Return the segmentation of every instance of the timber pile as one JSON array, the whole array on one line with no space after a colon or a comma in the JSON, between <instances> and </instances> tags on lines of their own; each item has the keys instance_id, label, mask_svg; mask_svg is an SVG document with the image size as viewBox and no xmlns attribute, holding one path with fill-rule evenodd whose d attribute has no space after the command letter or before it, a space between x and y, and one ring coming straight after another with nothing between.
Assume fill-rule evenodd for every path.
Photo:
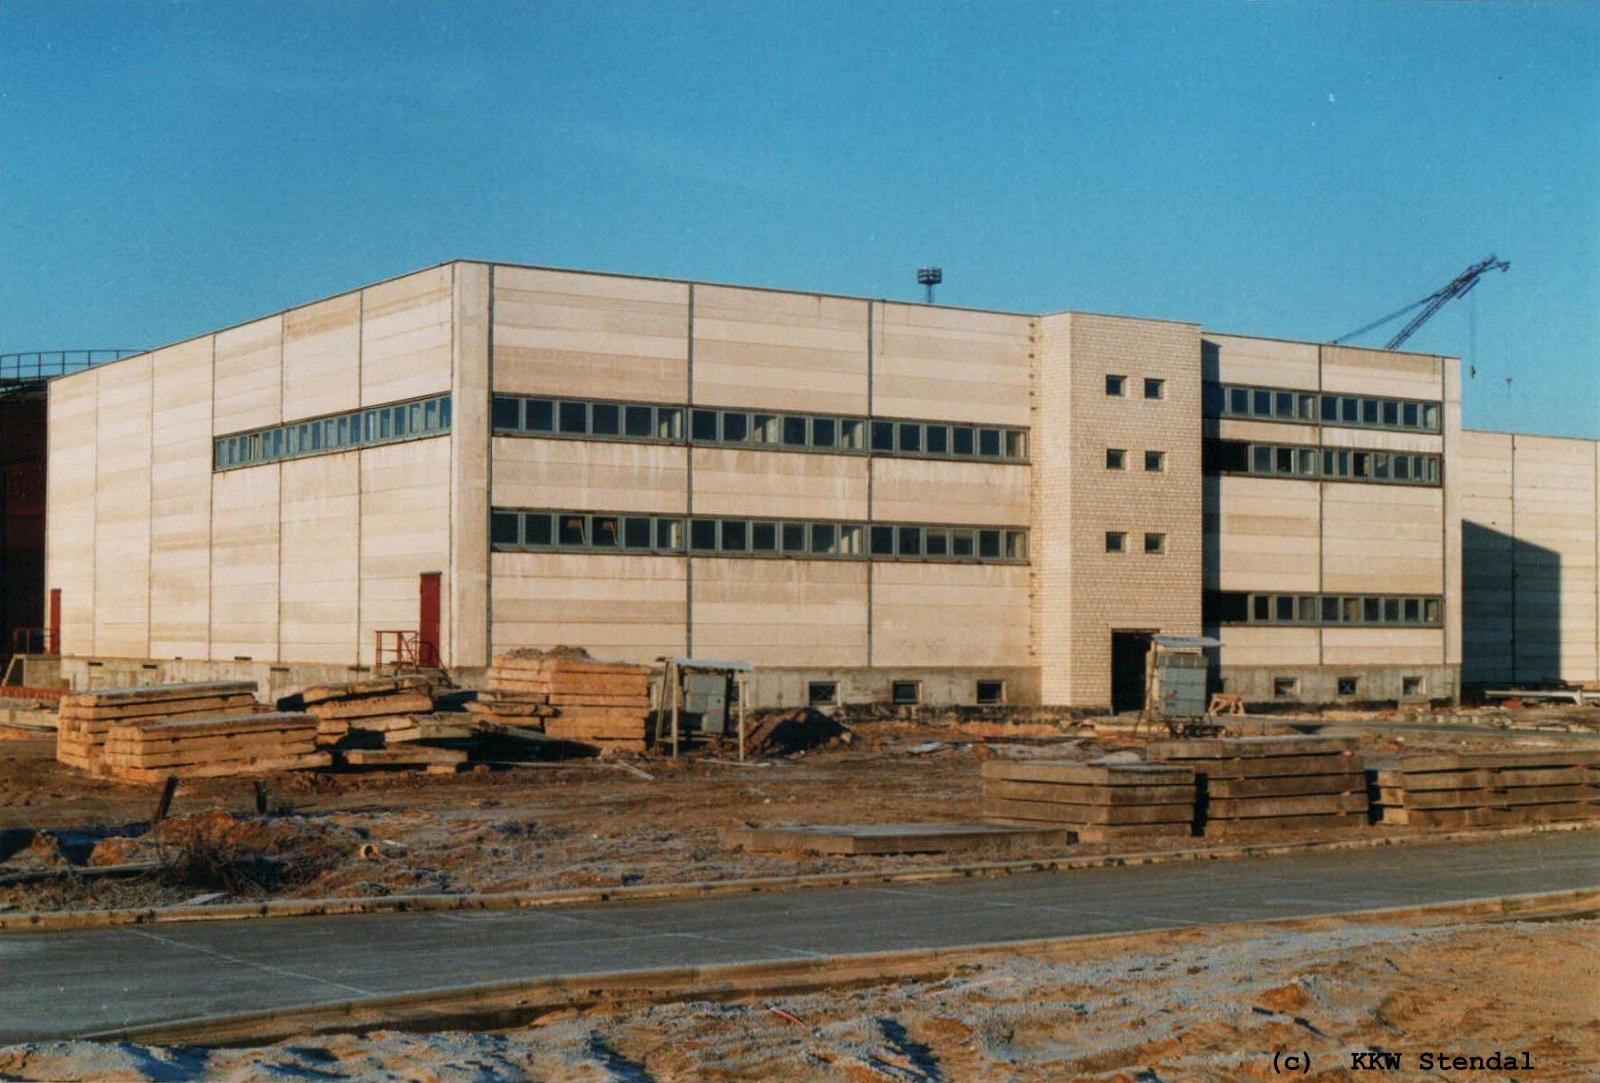
<instances>
[{"instance_id":1,"label":"timber pile","mask_svg":"<svg viewBox=\"0 0 1600 1083\"><path fill-rule=\"evenodd\" d=\"M987 819L1055 824L1070 828L1081 841L1103 841L1128 837L1185 837L1190 834L1195 810L1195 770L1187 765L1029 760L988 760L981 765L983 812Z\"/></svg>"},{"instance_id":2,"label":"timber pile","mask_svg":"<svg viewBox=\"0 0 1600 1083\"><path fill-rule=\"evenodd\" d=\"M324 745L336 745L349 738L359 742L389 744L421 739L428 735L413 715L427 714L433 710L432 688L428 677L419 675L402 675L348 683L313 686L279 704L287 707L294 698L318 721L318 742Z\"/></svg>"},{"instance_id":3,"label":"timber pile","mask_svg":"<svg viewBox=\"0 0 1600 1083\"><path fill-rule=\"evenodd\" d=\"M111 777L132 782L160 782L170 776L189 779L328 767L331 755L317 750L317 719L302 713L267 712L188 717L158 721L140 720L112 726L106 737L102 759Z\"/></svg>"},{"instance_id":4,"label":"timber pile","mask_svg":"<svg viewBox=\"0 0 1600 1083\"><path fill-rule=\"evenodd\" d=\"M1441 828L1517 825L1600 817L1600 751L1575 749L1568 750L1477 753L1424 753L1402 756L1399 768L1376 771L1374 797L1382 823Z\"/></svg>"},{"instance_id":5,"label":"timber pile","mask_svg":"<svg viewBox=\"0 0 1600 1083\"><path fill-rule=\"evenodd\" d=\"M80 770L103 773L101 759L108 731L115 725L245 711L255 706L256 683L248 680L106 688L62 694L57 735L57 760Z\"/></svg>"},{"instance_id":6,"label":"timber pile","mask_svg":"<svg viewBox=\"0 0 1600 1083\"><path fill-rule=\"evenodd\" d=\"M1240 738L1208 738L1152 742L1146 749L1146 758L1158 762L1181 763L1195 770L1199 800L1198 820L1206 837L1230 837L1365 826L1368 819L1368 795L1363 764L1355 738L1268 736Z\"/></svg>"},{"instance_id":7,"label":"timber pile","mask_svg":"<svg viewBox=\"0 0 1600 1083\"><path fill-rule=\"evenodd\" d=\"M503 711L505 723L533 728L536 719L543 720L543 731L552 738L599 746L602 750L644 751L648 739L647 718L650 708L650 666L598 661L581 649L559 648L549 652L527 649L516 650L496 657L489 671L490 695L486 702L498 719ZM510 714L508 707L524 713Z\"/></svg>"}]
</instances>

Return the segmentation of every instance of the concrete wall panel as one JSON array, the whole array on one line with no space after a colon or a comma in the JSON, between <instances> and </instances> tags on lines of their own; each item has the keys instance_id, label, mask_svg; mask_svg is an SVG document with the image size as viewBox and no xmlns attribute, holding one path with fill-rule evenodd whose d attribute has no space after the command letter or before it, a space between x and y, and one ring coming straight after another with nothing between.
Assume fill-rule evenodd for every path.
<instances>
[{"instance_id":1,"label":"concrete wall panel","mask_svg":"<svg viewBox=\"0 0 1600 1083\"><path fill-rule=\"evenodd\" d=\"M867 414L868 410L868 302L861 300L697 284L694 290L694 400L697 404L774 409L789 408L815 413Z\"/></svg>"},{"instance_id":2,"label":"concrete wall panel","mask_svg":"<svg viewBox=\"0 0 1600 1083\"><path fill-rule=\"evenodd\" d=\"M861 457L803 453L709 448L693 448L694 509L696 514L837 520L863 520L867 517L868 460Z\"/></svg>"},{"instance_id":3,"label":"concrete wall panel","mask_svg":"<svg viewBox=\"0 0 1600 1083\"><path fill-rule=\"evenodd\" d=\"M202 659L210 656L211 479L212 341L209 336L152 353L154 386L151 459L150 590L150 656L164 658Z\"/></svg>"},{"instance_id":4,"label":"concrete wall panel","mask_svg":"<svg viewBox=\"0 0 1600 1083\"><path fill-rule=\"evenodd\" d=\"M495 437L493 441L493 505L497 507L533 507L566 510L624 511L681 514L686 510L687 450L682 447L614 442Z\"/></svg>"},{"instance_id":5,"label":"concrete wall panel","mask_svg":"<svg viewBox=\"0 0 1600 1083\"><path fill-rule=\"evenodd\" d=\"M1027 527L1031 521L1030 471L1028 466L912 459L877 458L873 460L873 518L881 520L933 523L986 524Z\"/></svg>"},{"instance_id":6,"label":"concrete wall panel","mask_svg":"<svg viewBox=\"0 0 1600 1083\"><path fill-rule=\"evenodd\" d=\"M1029 569L1022 566L874 562L872 576L873 664L880 667L911 666L1024 666L1033 662L1029 647Z\"/></svg>"},{"instance_id":7,"label":"concrete wall panel","mask_svg":"<svg viewBox=\"0 0 1600 1083\"><path fill-rule=\"evenodd\" d=\"M803 560L695 558L693 562L693 649L697 655L748 661L758 666L854 666L866 664L867 576L865 563Z\"/></svg>"},{"instance_id":8,"label":"concrete wall panel","mask_svg":"<svg viewBox=\"0 0 1600 1083\"><path fill-rule=\"evenodd\" d=\"M874 311L873 411L877 416L1027 426L1030 420L1031 351L1034 320L1025 316L880 302Z\"/></svg>"},{"instance_id":9,"label":"concrete wall panel","mask_svg":"<svg viewBox=\"0 0 1600 1083\"><path fill-rule=\"evenodd\" d=\"M686 649L686 559L676 557L573 554L493 553L490 561L495 605L492 638L497 652L523 647L549 648L558 645L582 646L600 659L648 663L661 656L682 654Z\"/></svg>"}]
</instances>

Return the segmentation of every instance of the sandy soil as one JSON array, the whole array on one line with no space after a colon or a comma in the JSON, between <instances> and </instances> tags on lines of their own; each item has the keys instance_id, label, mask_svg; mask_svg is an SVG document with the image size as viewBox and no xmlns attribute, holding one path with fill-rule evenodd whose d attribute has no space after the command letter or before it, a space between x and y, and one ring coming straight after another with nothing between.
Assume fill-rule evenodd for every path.
<instances>
[{"instance_id":1,"label":"sandy soil","mask_svg":"<svg viewBox=\"0 0 1600 1083\"><path fill-rule=\"evenodd\" d=\"M12 844L0 849L0 882L9 873L135 862L162 862L160 874L92 879L68 875L22 884L0 884L0 906L28 910L162 905L221 890L227 898L376 896L421 892L475 892L613 886L891 868L1193 846L1200 840L1139 840L1097 845L1002 845L954 854L836 857L747 853L727 845L724 832L741 825L975 820L979 813L979 762L986 756L1084 757L1137 747L1142 742L1121 731L1095 737L1051 736L1052 727L1029 726L1020 738L991 723L958 727L885 722L861 727L853 744L812 750L750 768L709 761L703 757L641 759L648 780L612 766L478 767L456 775L431 776L414 772L279 775L266 779L271 815L257 817L251 779L209 780L183 784L166 823L147 830L158 789L89 778L55 762L49 740L0 741L0 844L10 828ZM1510 738L1488 729L1482 737L1364 738L1369 764L1415 746L1499 748ZM37 831L19 850L17 829Z\"/></svg>"},{"instance_id":2,"label":"sandy soil","mask_svg":"<svg viewBox=\"0 0 1600 1083\"><path fill-rule=\"evenodd\" d=\"M1381 1050L1402 1055L1402 1069L1379 1078L1565 1080L1600 1079L1600 921L1592 919L1446 927L1357 926L1334 923L1316 931L1227 929L1077 948L1070 958L1007 957L933 980L781 998L563 1013L505 1033L331 1035L242 1049L156 1048L127 1044L51 1043L0 1048L0 1079L200 1080L497 1080L612 1081L832 1080L903 1083L980 1080L1226 1081L1274 1078L1273 1053L1309 1054L1308 1080L1354 1080L1373 1076L1351 1068L1351 1055ZM1422 1053L1485 1057L1496 1051L1531 1056L1531 1072L1423 1071Z\"/></svg>"}]
</instances>

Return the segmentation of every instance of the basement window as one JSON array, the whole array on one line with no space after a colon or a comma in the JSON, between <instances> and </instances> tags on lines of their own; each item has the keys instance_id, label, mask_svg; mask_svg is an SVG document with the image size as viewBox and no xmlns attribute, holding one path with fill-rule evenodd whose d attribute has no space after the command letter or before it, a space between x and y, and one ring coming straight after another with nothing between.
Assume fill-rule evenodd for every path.
<instances>
[{"instance_id":1,"label":"basement window","mask_svg":"<svg viewBox=\"0 0 1600 1083\"><path fill-rule=\"evenodd\" d=\"M975 698L977 705L999 705L1005 703L1005 681L992 679L976 681Z\"/></svg>"},{"instance_id":2,"label":"basement window","mask_svg":"<svg viewBox=\"0 0 1600 1083\"><path fill-rule=\"evenodd\" d=\"M1406 698L1413 698L1420 697L1426 694L1425 678L1419 676L1402 676L1402 696Z\"/></svg>"},{"instance_id":3,"label":"basement window","mask_svg":"<svg viewBox=\"0 0 1600 1083\"><path fill-rule=\"evenodd\" d=\"M1294 699L1298 693L1298 678L1292 677L1279 676L1273 678L1273 694L1275 699Z\"/></svg>"},{"instance_id":4,"label":"basement window","mask_svg":"<svg viewBox=\"0 0 1600 1083\"><path fill-rule=\"evenodd\" d=\"M812 681L807 684L807 700L809 705L813 707L831 706L838 705L838 685L836 681Z\"/></svg>"},{"instance_id":5,"label":"basement window","mask_svg":"<svg viewBox=\"0 0 1600 1083\"><path fill-rule=\"evenodd\" d=\"M1337 694L1341 697L1352 697L1358 695L1359 685L1359 678L1351 676L1337 678Z\"/></svg>"},{"instance_id":6,"label":"basement window","mask_svg":"<svg viewBox=\"0 0 1600 1083\"><path fill-rule=\"evenodd\" d=\"M908 680L906 681L893 681L891 690L893 703L897 705L914 705L920 703L920 681Z\"/></svg>"}]
</instances>

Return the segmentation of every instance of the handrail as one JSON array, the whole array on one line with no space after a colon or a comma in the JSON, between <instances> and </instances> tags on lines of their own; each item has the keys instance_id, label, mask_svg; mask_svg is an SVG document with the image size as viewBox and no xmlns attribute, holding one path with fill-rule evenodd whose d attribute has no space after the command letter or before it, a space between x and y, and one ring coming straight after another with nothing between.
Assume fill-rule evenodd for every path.
<instances>
[{"instance_id":1,"label":"handrail","mask_svg":"<svg viewBox=\"0 0 1600 1083\"><path fill-rule=\"evenodd\" d=\"M22 381L48 378L122 359L145 351L137 349L100 348L9 352L0 354L0 381Z\"/></svg>"}]
</instances>

